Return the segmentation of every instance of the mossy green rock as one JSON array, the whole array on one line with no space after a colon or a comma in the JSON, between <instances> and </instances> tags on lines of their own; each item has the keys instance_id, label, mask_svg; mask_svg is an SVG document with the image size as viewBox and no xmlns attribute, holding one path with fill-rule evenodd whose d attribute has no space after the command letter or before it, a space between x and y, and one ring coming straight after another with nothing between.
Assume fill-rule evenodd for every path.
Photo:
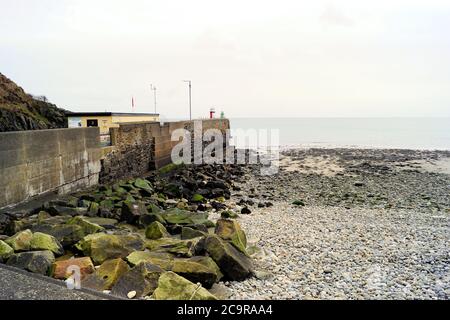
<instances>
[{"instance_id":1,"label":"mossy green rock","mask_svg":"<svg viewBox=\"0 0 450 320\"><path fill-rule=\"evenodd\" d=\"M235 212L230 210L226 210L222 212L221 213L221 217L225 219L232 218L230 219L238 218L238 214Z\"/></svg>"},{"instance_id":2,"label":"mossy green rock","mask_svg":"<svg viewBox=\"0 0 450 320\"><path fill-rule=\"evenodd\" d=\"M117 282L113 287L111 291L112 295L121 297L126 298L128 293L132 291L136 291L136 297L138 298L146 296L152 294L158 285L158 280L164 271L164 270L157 266L147 262L141 262L129 271L124 274Z\"/></svg>"},{"instance_id":3,"label":"mossy green rock","mask_svg":"<svg viewBox=\"0 0 450 320\"><path fill-rule=\"evenodd\" d=\"M173 263L174 256L170 254L165 252L141 251L135 251L126 257L126 260L133 266L137 265L142 262L147 262L158 266L165 270L171 270Z\"/></svg>"},{"instance_id":4,"label":"mossy green rock","mask_svg":"<svg viewBox=\"0 0 450 320\"><path fill-rule=\"evenodd\" d=\"M200 194L194 194L192 198L192 202L202 202L204 201L204 197Z\"/></svg>"},{"instance_id":5,"label":"mossy green rock","mask_svg":"<svg viewBox=\"0 0 450 320\"><path fill-rule=\"evenodd\" d=\"M211 288L214 283L218 282L223 275L220 270L216 263L209 257L199 256L194 257L185 259L180 259L180 258L173 260L172 269L169 271L172 271L195 283L200 283L207 288Z\"/></svg>"},{"instance_id":6,"label":"mossy green rock","mask_svg":"<svg viewBox=\"0 0 450 320\"><path fill-rule=\"evenodd\" d=\"M240 281L248 277L252 272L252 266L250 258L248 257L229 243L225 241L216 235L209 235L202 240L203 246L210 256L216 263L227 278L231 280Z\"/></svg>"},{"instance_id":7,"label":"mossy green rock","mask_svg":"<svg viewBox=\"0 0 450 320\"><path fill-rule=\"evenodd\" d=\"M181 276L169 271L162 274L159 278L158 282L158 286L153 293L152 297L156 300L217 300L217 298L204 288L200 285L195 284Z\"/></svg>"},{"instance_id":8,"label":"mossy green rock","mask_svg":"<svg viewBox=\"0 0 450 320\"><path fill-rule=\"evenodd\" d=\"M134 186L142 190L143 190L146 195L150 195L153 193L153 189L150 182L146 180L141 178L137 178L134 182Z\"/></svg>"},{"instance_id":9,"label":"mossy green rock","mask_svg":"<svg viewBox=\"0 0 450 320\"><path fill-rule=\"evenodd\" d=\"M138 250L143 250L144 246L144 242L140 236L134 235L114 235L102 233L95 233L85 237L75 245L76 249L82 251L85 256L90 256L96 265L100 264L109 259L120 258L124 258L132 252Z\"/></svg>"},{"instance_id":10,"label":"mossy green rock","mask_svg":"<svg viewBox=\"0 0 450 320\"><path fill-rule=\"evenodd\" d=\"M107 199L103 200L99 203L100 207L111 211L114 209L114 201L111 199Z\"/></svg>"},{"instance_id":11,"label":"mossy green rock","mask_svg":"<svg viewBox=\"0 0 450 320\"><path fill-rule=\"evenodd\" d=\"M90 215L94 216L98 214L99 208L99 204L96 202L91 202L88 208L88 211Z\"/></svg>"},{"instance_id":12,"label":"mossy green rock","mask_svg":"<svg viewBox=\"0 0 450 320\"><path fill-rule=\"evenodd\" d=\"M215 233L221 238L230 242L238 249L246 255L246 251L247 241L246 236L244 232L241 228L239 224L236 220L224 219L219 219L216 223Z\"/></svg>"},{"instance_id":13,"label":"mossy green rock","mask_svg":"<svg viewBox=\"0 0 450 320\"><path fill-rule=\"evenodd\" d=\"M157 214L158 213L162 212L162 209L160 207L153 203L152 203L148 205L147 208L149 212Z\"/></svg>"},{"instance_id":14,"label":"mossy green rock","mask_svg":"<svg viewBox=\"0 0 450 320\"><path fill-rule=\"evenodd\" d=\"M166 174L182 166L181 164L171 163L169 164L168 164L157 170L161 174Z\"/></svg>"},{"instance_id":15,"label":"mossy green rock","mask_svg":"<svg viewBox=\"0 0 450 320\"><path fill-rule=\"evenodd\" d=\"M91 223L95 224L105 229L114 229L118 222L116 219L99 217L84 217L84 219Z\"/></svg>"},{"instance_id":16,"label":"mossy green rock","mask_svg":"<svg viewBox=\"0 0 450 320\"><path fill-rule=\"evenodd\" d=\"M169 224L189 225L190 224L203 224L208 227L210 226L214 226L214 223L208 219L208 213L193 213L189 211L177 208L173 208L166 211L161 214L162 218Z\"/></svg>"},{"instance_id":17,"label":"mossy green rock","mask_svg":"<svg viewBox=\"0 0 450 320\"><path fill-rule=\"evenodd\" d=\"M7 264L8 265L27 270L28 271L45 275L47 275L52 265L55 260L54 254L50 251L34 251L18 253L14 254L8 259Z\"/></svg>"},{"instance_id":18,"label":"mossy green rock","mask_svg":"<svg viewBox=\"0 0 450 320\"><path fill-rule=\"evenodd\" d=\"M187 240L181 240L173 238L161 238L156 240L146 240L145 245L150 251L165 252L170 253L182 257L190 257L194 255L196 251L196 247L200 240L200 238L196 238Z\"/></svg>"},{"instance_id":19,"label":"mossy green rock","mask_svg":"<svg viewBox=\"0 0 450 320\"><path fill-rule=\"evenodd\" d=\"M160 222L156 221L155 221L148 225L145 232L145 234L147 239L155 240L161 238L170 236L166 229Z\"/></svg>"},{"instance_id":20,"label":"mossy green rock","mask_svg":"<svg viewBox=\"0 0 450 320\"><path fill-rule=\"evenodd\" d=\"M67 224L72 225L77 225L81 227L86 235L90 234L104 231L105 229L99 225L90 221L86 218L81 216L76 216L68 221Z\"/></svg>"},{"instance_id":21,"label":"mossy green rock","mask_svg":"<svg viewBox=\"0 0 450 320\"><path fill-rule=\"evenodd\" d=\"M188 227L182 227L181 232L181 239L183 240L187 239L191 239L204 236L205 234L206 236L205 232Z\"/></svg>"},{"instance_id":22,"label":"mossy green rock","mask_svg":"<svg viewBox=\"0 0 450 320\"><path fill-rule=\"evenodd\" d=\"M39 251L44 250L48 250L59 256L64 254L64 250L63 247L58 240L54 237L50 235L43 233L39 232L35 232L32 236L30 243L30 249Z\"/></svg>"},{"instance_id":23,"label":"mossy green rock","mask_svg":"<svg viewBox=\"0 0 450 320\"><path fill-rule=\"evenodd\" d=\"M120 258L104 261L100 266L94 273L87 276L82 282L82 286L101 291L104 290L110 290L115 283L120 279L120 277L130 270L129 266L125 261Z\"/></svg>"},{"instance_id":24,"label":"mossy green rock","mask_svg":"<svg viewBox=\"0 0 450 320\"><path fill-rule=\"evenodd\" d=\"M144 227L156 221L164 225L166 224L166 222L162 217L160 214L154 213L149 213L139 217L139 224Z\"/></svg>"},{"instance_id":25,"label":"mossy green rock","mask_svg":"<svg viewBox=\"0 0 450 320\"><path fill-rule=\"evenodd\" d=\"M21 231L12 236L5 240L5 241L8 245L12 247L15 252L22 251L26 251L30 250L30 244L33 234L30 229L26 229L26 230Z\"/></svg>"},{"instance_id":26,"label":"mossy green rock","mask_svg":"<svg viewBox=\"0 0 450 320\"><path fill-rule=\"evenodd\" d=\"M64 224L56 225L40 224L42 225L37 225L33 227L32 232L40 232L51 235L57 239L64 247L70 246L76 243L82 239L86 235L82 227L78 225L70 225Z\"/></svg>"},{"instance_id":27,"label":"mossy green rock","mask_svg":"<svg viewBox=\"0 0 450 320\"><path fill-rule=\"evenodd\" d=\"M10 246L5 242L1 240L0 241L0 261L1 263L7 260L14 252L13 248Z\"/></svg>"}]
</instances>

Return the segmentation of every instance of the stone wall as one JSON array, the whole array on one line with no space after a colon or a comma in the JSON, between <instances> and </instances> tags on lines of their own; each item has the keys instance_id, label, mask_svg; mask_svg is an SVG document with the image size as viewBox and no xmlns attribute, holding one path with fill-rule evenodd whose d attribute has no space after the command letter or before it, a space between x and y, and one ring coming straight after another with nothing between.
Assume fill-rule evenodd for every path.
<instances>
[{"instance_id":1,"label":"stone wall","mask_svg":"<svg viewBox=\"0 0 450 320\"><path fill-rule=\"evenodd\" d=\"M112 147L105 150L102 160L102 170L100 176L100 183L106 183L125 178L139 176L151 170L160 168L167 164L171 163L171 154L172 148L179 142L170 140L173 131L180 128L188 129L192 134L194 129L193 121L178 121L162 124L153 122L143 123L134 123L122 124L117 128L110 129ZM226 119L201 120L203 131L212 128L223 130L229 129L229 121Z\"/></svg>"},{"instance_id":2,"label":"stone wall","mask_svg":"<svg viewBox=\"0 0 450 320\"><path fill-rule=\"evenodd\" d=\"M69 129L61 129L26 131L0 133L0 175L1 179L0 188L0 208L25 201L34 196L53 191L60 193L66 193L97 184L99 179L101 150L99 142L99 128L79 128Z\"/></svg>"}]
</instances>

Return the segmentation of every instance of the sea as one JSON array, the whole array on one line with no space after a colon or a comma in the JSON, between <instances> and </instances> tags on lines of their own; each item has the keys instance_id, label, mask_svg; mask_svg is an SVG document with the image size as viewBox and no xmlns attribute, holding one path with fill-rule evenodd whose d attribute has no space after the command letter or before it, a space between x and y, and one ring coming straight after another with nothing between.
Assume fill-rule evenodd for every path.
<instances>
[{"instance_id":1,"label":"sea","mask_svg":"<svg viewBox=\"0 0 450 320\"><path fill-rule=\"evenodd\" d=\"M278 134L278 145L285 148L300 148L304 147L333 148L339 147L350 148L385 148L431 150L450 150L450 116L441 118L230 118L230 125L232 133L238 129L244 132L249 130L270 137L271 132L275 138Z\"/></svg>"}]
</instances>

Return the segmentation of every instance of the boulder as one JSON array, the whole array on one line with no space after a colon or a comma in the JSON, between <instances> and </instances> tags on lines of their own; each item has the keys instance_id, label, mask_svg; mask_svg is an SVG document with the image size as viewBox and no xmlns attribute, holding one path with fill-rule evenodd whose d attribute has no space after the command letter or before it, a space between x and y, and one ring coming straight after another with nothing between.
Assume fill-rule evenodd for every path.
<instances>
[{"instance_id":1,"label":"boulder","mask_svg":"<svg viewBox=\"0 0 450 320\"><path fill-rule=\"evenodd\" d=\"M200 283L207 288L211 288L213 284L219 281L222 276L222 274L219 268L215 262L209 257L199 256L194 256L196 257L182 259L178 258L173 260L172 267L170 271L172 271L195 283Z\"/></svg>"},{"instance_id":2,"label":"boulder","mask_svg":"<svg viewBox=\"0 0 450 320\"><path fill-rule=\"evenodd\" d=\"M105 209L111 211L114 209L114 201L111 199L104 199L106 200L102 200L99 204L100 208Z\"/></svg>"},{"instance_id":3,"label":"boulder","mask_svg":"<svg viewBox=\"0 0 450 320\"><path fill-rule=\"evenodd\" d=\"M160 214L156 213L147 213L149 214L145 214L139 217L139 225L145 227L152 223L156 221L164 225L166 224L166 222L162 217Z\"/></svg>"},{"instance_id":4,"label":"boulder","mask_svg":"<svg viewBox=\"0 0 450 320\"><path fill-rule=\"evenodd\" d=\"M148 211L155 214L162 212L162 209L160 207L153 203L150 203L147 207Z\"/></svg>"},{"instance_id":5,"label":"boulder","mask_svg":"<svg viewBox=\"0 0 450 320\"><path fill-rule=\"evenodd\" d=\"M3 213L0 213L0 234L6 233L7 229L7 227L10 223L10 219L11 220L9 216Z\"/></svg>"},{"instance_id":6,"label":"boulder","mask_svg":"<svg viewBox=\"0 0 450 320\"><path fill-rule=\"evenodd\" d=\"M137 265L142 262L147 262L158 266L165 270L171 270L173 263L174 256L170 254L164 252L144 251L135 251L126 257L126 260L133 266Z\"/></svg>"},{"instance_id":7,"label":"boulder","mask_svg":"<svg viewBox=\"0 0 450 320\"><path fill-rule=\"evenodd\" d=\"M135 297L143 297L153 293L158 285L158 280L160 276L164 271L164 270L157 266L147 262L141 262L129 271L124 274L117 282L112 288L111 295L122 297L127 297L129 292L135 291L136 293Z\"/></svg>"},{"instance_id":8,"label":"boulder","mask_svg":"<svg viewBox=\"0 0 450 320\"><path fill-rule=\"evenodd\" d=\"M197 193L193 195L192 198L192 202L204 202L205 198L204 200L204 197L200 194Z\"/></svg>"},{"instance_id":9,"label":"boulder","mask_svg":"<svg viewBox=\"0 0 450 320\"><path fill-rule=\"evenodd\" d=\"M5 242L1 240L0 241L0 263L6 262L14 252L13 248L10 246Z\"/></svg>"},{"instance_id":10,"label":"boulder","mask_svg":"<svg viewBox=\"0 0 450 320\"><path fill-rule=\"evenodd\" d=\"M106 229L101 226L88 220L88 219L82 216L77 216L70 219L67 223L67 224L72 225L76 225L81 226L85 235L91 234L104 231Z\"/></svg>"},{"instance_id":11,"label":"boulder","mask_svg":"<svg viewBox=\"0 0 450 320\"><path fill-rule=\"evenodd\" d=\"M146 240L145 244L146 248L152 251L161 252L165 252L173 254L177 256L184 257L189 257L194 256L197 250L196 247L200 239L201 238L197 238L185 240L181 240L173 238L162 238L155 240Z\"/></svg>"},{"instance_id":12,"label":"boulder","mask_svg":"<svg viewBox=\"0 0 450 320\"><path fill-rule=\"evenodd\" d=\"M38 232L34 232L32 236L30 243L30 249L33 250L37 251L48 250L59 256L64 254L64 250L63 247L58 240L54 237L50 235L44 233Z\"/></svg>"},{"instance_id":13,"label":"boulder","mask_svg":"<svg viewBox=\"0 0 450 320\"><path fill-rule=\"evenodd\" d=\"M40 224L33 226L32 231L35 232L40 232L51 235L54 237L65 247L71 246L79 241L86 235L82 227L78 225L69 225L65 224L57 225Z\"/></svg>"},{"instance_id":14,"label":"boulder","mask_svg":"<svg viewBox=\"0 0 450 320\"><path fill-rule=\"evenodd\" d=\"M145 231L146 238L149 239L154 240L159 239L164 237L168 237L170 236L166 229L162 224L157 221L155 221L148 225Z\"/></svg>"},{"instance_id":15,"label":"boulder","mask_svg":"<svg viewBox=\"0 0 450 320\"><path fill-rule=\"evenodd\" d=\"M38 223L37 217L28 217L23 219L15 220L10 220L8 225L6 226L5 230L6 234L10 235L14 235L19 232L27 229L31 229L34 224Z\"/></svg>"},{"instance_id":16,"label":"boulder","mask_svg":"<svg viewBox=\"0 0 450 320\"><path fill-rule=\"evenodd\" d=\"M118 222L116 219L100 217L85 217L84 219L89 222L93 224L97 225L105 229L114 229Z\"/></svg>"},{"instance_id":17,"label":"boulder","mask_svg":"<svg viewBox=\"0 0 450 320\"><path fill-rule=\"evenodd\" d=\"M295 200L291 203L294 205L299 206L305 206L305 204L303 200Z\"/></svg>"},{"instance_id":18,"label":"boulder","mask_svg":"<svg viewBox=\"0 0 450 320\"><path fill-rule=\"evenodd\" d=\"M209 255L216 263L220 268L220 269L229 280L238 281L243 280L252 274L252 266L250 258L249 258L229 243L223 240L218 235L209 235L202 240L202 245Z\"/></svg>"},{"instance_id":19,"label":"boulder","mask_svg":"<svg viewBox=\"0 0 450 320\"><path fill-rule=\"evenodd\" d=\"M71 218L70 216L52 216L48 214L48 213L44 211L40 211L38 214L37 219L37 224L42 225L58 225L67 223ZM36 224L32 225L35 226Z\"/></svg>"},{"instance_id":20,"label":"boulder","mask_svg":"<svg viewBox=\"0 0 450 320\"><path fill-rule=\"evenodd\" d=\"M143 194L149 196L154 192L150 182L146 180L141 178L137 178L134 182L133 184L136 188L140 189Z\"/></svg>"},{"instance_id":21,"label":"boulder","mask_svg":"<svg viewBox=\"0 0 450 320\"><path fill-rule=\"evenodd\" d=\"M31 231L32 230L27 229L22 231L21 231L12 236L5 240L5 241L8 245L12 247L15 252L20 251L26 251L30 250L30 243L33 235Z\"/></svg>"},{"instance_id":22,"label":"boulder","mask_svg":"<svg viewBox=\"0 0 450 320\"><path fill-rule=\"evenodd\" d=\"M218 299L199 284L195 284L188 280L180 276L173 272L169 272L162 273L159 278L157 287L154 291L152 297L156 300L216 300Z\"/></svg>"},{"instance_id":23,"label":"boulder","mask_svg":"<svg viewBox=\"0 0 450 320\"><path fill-rule=\"evenodd\" d=\"M207 226L207 227L214 226L214 223L208 219L208 213L193 213L189 211L176 208L173 208L168 210L161 214L162 218L169 224L187 225L194 224L203 224Z\"/></svg>"},{"instance_id":24,"label":"boulder","mask_svg":"<svg viewBox=\"0 0 450 320\"><path fill-rule=\"evenodd\" d=\"M99 211L99 204L96 202L92 202L94 201L90 202L86 215L92 217L98 216L97 215Z\"/></svg>"},{"instance_id":25,"label":"boulder","mask_svg":"<svg viewBox=\"0 0 450 320\"><path fill-rule=\"evenodd\" d=\"M205 232L203 231L197 230L190 227L182 227L181 230L181 238L182 240L195 238L204 236L205 234Z\"/></svg>"},{"instance_id":26,"label":"boulder","mask_svg":"<svg viewBox=\"0 0 450 320\"><path fill-rule=\"evenodd\" d=\"M134 201L126 200L122 202L121 218L122 220L127 222L131 224L136 224L138 221L140 216L144 215L148 213L147 209L144 203L139 201Z\"/></svg>"},{"instance_id":27,"label":"boulder","mask_svg":"<svg viewBox=\"0 0 450 320\"><path fill-rule=\"evenodd\" d=\"M80 272L81 279L84 279L88 275L94 272L95 270L94 266L90 257L81 257L79 258L74 258L62 260L55 261L52 265L50 275L51 276L57 279L66 279L70 277L74 272L69 272L68 267L75 266L79 268Z\"/></svg>"},{"instance_id":28,"label":"boulder","mask_svg":"<svg viewBox=\"0 0 450 320\"><path fill-rule=\"evenodd\" d=\"M216 223L215 233L221 238L230 242L238 249L246 255L246 251L247 241L246 236L244 232L241 228L239 224L236 220L224 219L219 219Z\"/></svg>"},{"instance_id":29,"label":"boulder","mask_svg":"<svg viewBox=\"0 0 450 320\"><path fill-rule=\"evenodd\" d=\"M235 212L231 210L226 210L221 212L221 217L225 219L229 219L238 218L238 214Z\"/></svg>"},{"instance_id":30,"label":"boulder","mask_svg":"<svg viewBox=\"0 0 450 320\"><path fill-rule=\"evenodd\" d=\"M251 212L251 210L247 207L243 207L241 210L241 214L250 214Z\"/></svg>"},{"instance_id":31,"label":"boulder","mask_svg":"<svg viewBox=\"0 0 450 320\"><path fill-rule=\"evenodd\" d=\"M95 264L100 264L109 259L120 258L124 258L132 252L138 250L143 250L144 246L144 242L141 237L134 235L114 235L102 233L95 233L85 237L75 245L76 249L82 251L85 256L90 256Z\"/></svg>"},{"instance_id":32,"label":"boulder","mask_svg":"<svg viewBox=\"0 0 450 320\"><path fill-rule=\"evenodd\" d=\"M31 272L46 275L50 269L55 259L54 255L51 251L45 250L47 251L32 251L13 254L7 261L7 265L13 266L19 268L24 269Z\"/></svg>"},{"instance_id":33,"label":"boulder","mask_svg":"<svg viewBox=\"0 0 450 320\"><path fill-rule=\"evenodd\" d=\"M65 216L72 216L83 215L87 213L88 209L88 208L77 207L77 208L61 206L59 205L51 205L47 207L45 207L45 211L49 213L53 216L58 216L56 215Z\"/></svg>"},{"instance_id":34,"label":"boulder","mask_svg":"<svg viewBox=\"0 0 450 320\"><path fill-rule=\"evenodd\" d=\"M120 277L130 270L129 266L125 261L120 258L104 261L100 266L95 272L96 273L91 274L82 281L82 287L86 287L97 290L101 291L106 290L110 290L115 283L120 279Z\"/></svg>"}]
</instances>

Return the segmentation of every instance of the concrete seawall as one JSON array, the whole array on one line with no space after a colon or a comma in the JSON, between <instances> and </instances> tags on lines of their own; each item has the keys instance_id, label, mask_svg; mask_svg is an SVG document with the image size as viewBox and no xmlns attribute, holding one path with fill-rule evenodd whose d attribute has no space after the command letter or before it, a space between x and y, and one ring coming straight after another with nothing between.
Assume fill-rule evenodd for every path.
<instances>
[{"instance_id":1,"label":"concrete seawall","mask_svg":"<svg viewBox=\"0 0 450 320\"><path fill-rule=\"evenodd\" d=\"M25 201L32 197L50 191L56 191L60 193L66 193L97 184L101 168L100 163L101 150L99 144L99 128L77 128L71 129L37 130L0 133L0 176L2 180L0 184L0 208Z\"/></svg>"},{"instance_id":2,"label":"concrete seawall","mask_svg":"<svg viewBox=\"0 0 450 320\"><path fill-rule=\"evenodd\" d=\"M162 124L154 122L142 123L132 123L122 124L117 128L110 128L112 147L102 156L102 170L100 176L100 183L108 183L123 178L139 176L151 170L160 168L165 165L171 163L171 150L179 141L171 141L172 132L177 129L185 129L191 132L193 139L194 127L194 121L177 121ZM218 129L225 135L225 130L230 128L228 119L209 119L205 120L195 120L201 122L203 132L209 129Z\"/></svg>"},{"instance_id":3,"label":"concrete seawall","mask_svg":"<svg viewBox=\"0 0 450 320\"><path fill-rule=\"evenodd\" d=\"M36 196L52 191L63 194L81 190L102 183L110 183L120 179L139 176L146 173L150 170L157 169L171 162L171 149L179 142L171 140L172 132L177 129L185 129L193 133L194 129L194 121L179 121L162 124L157 122L121 124L118 128L110 128L112 147L101 148L100 141L99 128L73 128L23 131L0 133L0 176L2 180L0 184L0 209L24 202ZM213 119L209 120L200 120L203 131L210 129L220 129L225 135L225 130L229 128L229 121L225 119Z\"/></svg>"}]
</instances>

